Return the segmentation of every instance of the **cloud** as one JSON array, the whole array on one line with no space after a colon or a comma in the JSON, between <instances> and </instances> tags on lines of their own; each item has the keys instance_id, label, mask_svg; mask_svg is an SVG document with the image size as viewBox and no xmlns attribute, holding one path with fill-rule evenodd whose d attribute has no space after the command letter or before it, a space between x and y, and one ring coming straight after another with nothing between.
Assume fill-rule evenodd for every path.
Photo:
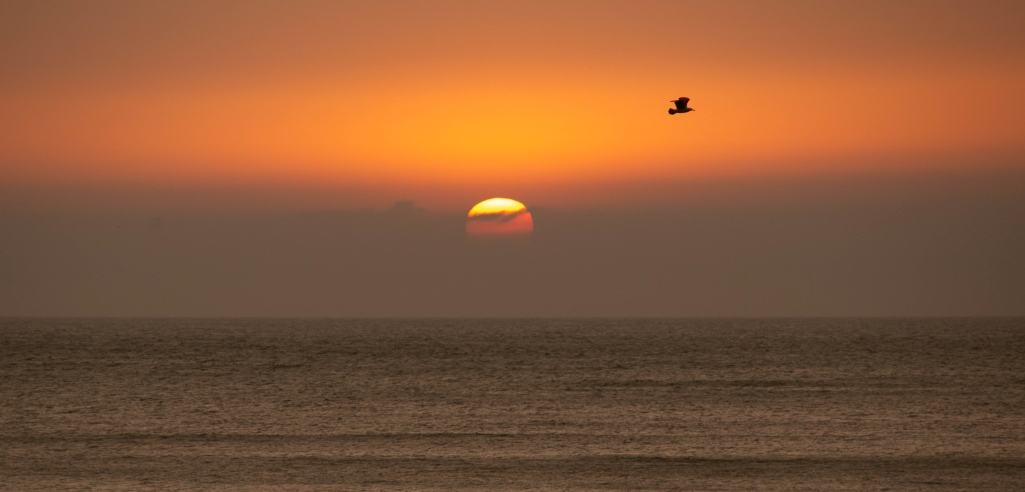
<instances>
[{"instance_id":1,"label":"cloud","mask_svg":"<svg viewBox=\"0 0 1025 492\"><path fill-rule=\"evenodd\" d=\"M512 212L504 212L486 213L476 214L468 217L468 220L475 221L496 221L502 223L508 222L523 214L529 213L527 209L523 208Z\"/></svg>"},{"instance_id":2,"label":"cloud","mask_svg":"<svg viewBox=\"0 0 1025 492\"><path fill-rule=\"evenodd\" d=\"M386 212L393 214L423 214L427 212L424 208L418 206L412 201L399 201L394 203L390 209Z\"/></svg>"}]
</instances>

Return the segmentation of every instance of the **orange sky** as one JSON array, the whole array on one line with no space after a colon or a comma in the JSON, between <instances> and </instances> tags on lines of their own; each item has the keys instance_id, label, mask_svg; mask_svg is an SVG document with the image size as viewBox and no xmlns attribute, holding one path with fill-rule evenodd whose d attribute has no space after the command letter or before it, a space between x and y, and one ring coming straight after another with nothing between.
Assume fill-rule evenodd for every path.
<instances>
[{"instance_id":1,"label":"orange sky","mask_svg":"<svg viewBox=\"0 0 1025 492\"><path fill-rule=\"evenodd\" d=\"M480 189L485 199L496 182L524 186L579 182L932 169L952 165L941 159L899 159L903 156L1002 155L998 163L963 159L955 168L1025 167L1025 4L1018 2L756 2L349 2L95 2L72 4L5 1L0 11L0 172L7 184L54 186L120 183L230 185L413 185ZM669 117L670 98L691 96L694 113Z\"/></svg>"}]
</instances>

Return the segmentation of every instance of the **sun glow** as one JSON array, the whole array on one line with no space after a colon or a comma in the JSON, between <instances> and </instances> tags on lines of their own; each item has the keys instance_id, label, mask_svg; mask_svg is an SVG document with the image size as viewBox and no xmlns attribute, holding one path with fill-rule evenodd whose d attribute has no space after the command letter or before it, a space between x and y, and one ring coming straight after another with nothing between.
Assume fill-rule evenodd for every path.
<instances>
[{"instance_id":1,"label":"sun glow","mask_svg":"<svg viewBox=\"0 0 1025 492\"><path fill-rule=\"evenodd\" d=\"M475 205L468 213L466 228L467 234L471 237L483 239L518 238L529 237L533 231L533 222L531 214L521 202L506 198L491 198Z\"/></svg>"}]
</instances>

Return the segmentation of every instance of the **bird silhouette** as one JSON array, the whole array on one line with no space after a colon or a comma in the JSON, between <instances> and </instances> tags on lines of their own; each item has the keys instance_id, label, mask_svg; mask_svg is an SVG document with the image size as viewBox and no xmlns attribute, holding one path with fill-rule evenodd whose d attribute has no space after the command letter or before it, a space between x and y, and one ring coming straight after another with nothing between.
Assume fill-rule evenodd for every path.
<instances>
[{"instance_id":1,"label":"bird silhouette","mask_svg":"<svg viewBox=\"0 0 1025 492\"><path fill-rule=\"evenodd\" d=\"M671 116L677 113L685 113L693 111L695 109L687 107L687 105L690 99L686 97L681 97L677 100L669 101L675 103L676 107L675 109L671 108L668 111Z\"/></svg>"}]
</instances>

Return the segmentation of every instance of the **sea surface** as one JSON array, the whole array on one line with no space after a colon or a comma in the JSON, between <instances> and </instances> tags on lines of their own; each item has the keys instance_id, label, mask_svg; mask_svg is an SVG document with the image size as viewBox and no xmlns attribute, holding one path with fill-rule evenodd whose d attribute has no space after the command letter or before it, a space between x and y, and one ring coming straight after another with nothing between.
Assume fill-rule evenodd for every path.
<instances>
[{"instance_id":1,"label":"sea surface","mask_svg":"<svg viewBox=\"0 0 1025 492\"><path fill-rule=\"evenodd\" d=\"M184 319L0 319L0 490L806 490L1025 490L1025 319L748 319L732 320L602 319L354 320Z\"/></svg>"}]
</instances>

